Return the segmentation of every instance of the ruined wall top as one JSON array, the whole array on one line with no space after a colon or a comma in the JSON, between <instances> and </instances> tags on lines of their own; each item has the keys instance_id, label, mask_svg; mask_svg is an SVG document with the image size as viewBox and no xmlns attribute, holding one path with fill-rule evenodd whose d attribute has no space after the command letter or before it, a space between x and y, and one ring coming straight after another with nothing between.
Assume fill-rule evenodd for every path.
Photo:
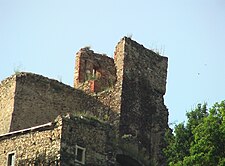
<instances>
[{"instance_id":1,"label":"ruined wall top","mask_svg":"<svg viewBox=\"0 0 225 166\"><path fill-rule=\"evenodd\" d=\"M67 113L78 114L83 114L97 117L102 120L113 121L113 119L110 119L117 116L110 110L110 108L94 98L88 95L82 91L69 86L62 83L56 80L50 79L46 77L32 73L28 73L22 72L6 79L2 83L0 87L0 93L3 93L5 95L1 95L0 102L0 134L8 133L9 132L43 124L48 122L54 119L59 115L63 115Z\"/></svg>"},{"instance_id":2,"label":"ruined wall top","mask_svg":"<svg viewBox=\"0 0 225 166\"><path fill-rule=\"evenodd\" d=\"M115 50L114 55L114 59L109 57L104 54L98 54L88 48L88 47L80 49L76 54L75 70L74 79L74 87L83 90L87 92L97 92L102 91L109 87L117 85L115 83L122 85L123 78L124 74L128 76L131 70L135 77L143 77L143 79L148 80L150 86L154 89L164 95L166 90L167 68L167 64L168 58L162 56L147 48L128 37L123 37L118 43Z\"/></svg>"},{"instance_id":3,"label":"ruined wall top","mask_svg":"<svg viewBox=\"0 0 225 166\"><path fill-rule=\"evenodd\" d=\"M163 96L166 91L166 82L167 76L168 58L160 55L129 38L123 37L116 46L114 54L114 59L104 56L99 59L99 55L87 49L81 49L76 56L75 81L75 88L78 88L86 92L94 94L94 95L98 100L107 105L113 110L120 113L119 125L118 128L120 137L127 135L133 136L138 143L136 148L144 150L149 158L156 161L161 165L163 165L164 161L162 150L164 146L164 136L163 135L168 127L168 111L164 103ZM95 67L98 62L98 66L103 66L104 70L98 70L101 76L103 72L101 71L106 71L111 74L105 74L105 80L110 80L110 76L113 76L112 84L107 84L100 77L96 76ZM107 60L103 61L99 61L104 58L110 60L109 64ZM89 79L88 77L89 73L94 79ZM110 91L105 91L106 87L110 88Z\"/></svg>"},{"instance_id":4,"label":"ruined wall top","mask_svg":"<svg viewBox=\"0 0 225 166\"><path fill-rule=\"evenodd\" d=\"M151 50L144 47L144 46L129 38L125 37L123 39L125 43L124 57L125 61L124 66L124 75L130 79L133 79L138 78L142 81L146 81L147 85L145 85L150 87L161 94L164 95L166 91L167 70L168 64L168 58L160 55L157 53Z\"/></svg>"},{"instance_id":5,"label":"ruined wall top","mask_svg":"<svg viewBox=\"0 0 225 166\"><path fill-rule=\"evenodd\" d=\"M86 91L94 92L98 92L103 90L114 84L116 80L116 76L115 72L116 72L113 59L109 57L105 54L98 54L86 47L79 50L76 55L76 61L74 79L74 87L78 89L82 89Z\"/></svg>"}]
</instances>

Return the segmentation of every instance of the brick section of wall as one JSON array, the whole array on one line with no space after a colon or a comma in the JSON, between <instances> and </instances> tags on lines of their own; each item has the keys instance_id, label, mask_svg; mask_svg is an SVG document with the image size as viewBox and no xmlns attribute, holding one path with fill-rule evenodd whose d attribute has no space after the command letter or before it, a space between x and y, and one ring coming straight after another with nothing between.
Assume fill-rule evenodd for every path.
<instances>
[{"instance_id":1,"label":"brick section of wall","mask_svg":"<svg viewBox=\"0 0 225 166\"><path fill-rule=\"evenodd\" d=\"M12 115L13 110L14 106L14 95L16 84L15 82L16 76L14 75L6 79L0 83L0 134L6 133L10 131L10 127Z\"/></svg>"},{"instance_id":2,"label":"brick section of wall","mask_svg":"<svg viewBox=\"0 0 225 166\"><path fill-rule=\"evenodd\" d=\"M42 76L30 73L21 73L16 76L16 87L14 99L14 110L10 127L10 131L13 131L34 126L43 124L53 120L59 115L70 113L74 114L82 112L84 114L88 114L96 116L103 120L106 116L109 117L115 117L109 107L104 105L99 101L80 90L76 90L73 88L57 81L56 80L52 80ZM113 120L114 119L108 119Z\"/></svg>"},{"instance_id":3,"label":"brick section of wall","mask_svg":"<svg viewBox=\"0 0 225 166\"><path fill-rule=\"evenodd\" d=\"M123 52L124 60L123 69L122 92L121 109L120 126L119 130L121 136L127 135L131 135L139 142L138 147L140 149L145 149L148 154L150 159L154 161L160 165L164 165L164 160L162 152L162 149L164 145L164 136L165 132L168 127L168 113L167 109L164 104L163 97L165 93L166 88L167 68L167 58L159 55L128 38L124 38L125 45L124 46L124 54Z\"/></svg>"},{"instance_id":4,"label":"brick section of wall","mask_svg":"<svg viewBox=\"0 0 225 166\"><path fill-rule=\"evenodd\" d=\"M93 96L105 105L109 107L111 111L118 113L120 112L121 98L122 87L123 73L123 59L124 47L125 41L121 40L116 47L114 54L114 60L110 58L105 55L97 54L95 53L91 50L83 48L76 55L76 61L74 79L74 87L78 89L80 89ZM94 64L98 64L105 72L109 82L108 87L106 88L101 84L101 80L96 80L86 81L85 83L85 74L87 71L92 71L93 69ZM100 92L94 90L96 85L97 84L97 89L101 89L103 90L99 93L91 93L94 92Z\"/></svg>"},{"instance_id":5,"label":"brick section of wall","mask_svg":"<svg viewBox=\"0 0 225 166\"><path fill-rule=\"evenodd\" d=\"M119 116L121 109L121 100L123 76L123 59L124 45L125 43L122 39L117 45L115 49L114 56L114 62L115 66L114 67L116 70L116 81L114 85L106 90L99 93L91 94L96 97L96 99L100 101L102 103L110 108L110 111L112 111L116 113L116 118L112 118L115 120L114 123L117 126L119 122ZM110 120L110 117L109 118Z\"/></svg>"},{"instance_id":6,"label":"brick section of wall","mask_svg":"<svg viewBox=\"0 0 225 166\"><path fill-rule=\"evenodd\" d=\"M61 156L62 156L61 160L64 165L75 165L75 160L73 160L75 157L75 149L77 145L86 149L85 158L85 165L109 165L115 163L115 132L113 128L107 124L102 123L92 118L67 116L67 117L63 119L62 138Z\"/></svg>"},{"instance_id":7,"label":"brick section of wall","mask_svg":"<svg viewBox=\"0 0 225 166\"><path fill-rule=\"evenodd\" d=\"M98 54L87 48L82 48L76 55L75 69L74 80L74 86L75 88L84 90L87 92L99 92L104 90L114 85L116 80L116 72L114 63L113 59L103 54Z\"/></svg>"},{"instance_id":8,"label":"brick section of wall","mask_svg":"<svg viewBox=\"0 0 225 166\"><path fill-rule=\"evenodd\" d=\"M15 165L21 166L22 165L30 165L28 164L35 165L42 165L40 164L54 166L61 163L59 163L60 159L60 154L61 138L62 120L58 119L56 124L54 124L50 126L40 127L34 130L30 130L23 132L18 132L14 134L9 134L4 136L0 136L0 165L5 166L3 165L7 165L7 157L10 152L14 152L15 154Z\"/></svg>"}]
</instances>

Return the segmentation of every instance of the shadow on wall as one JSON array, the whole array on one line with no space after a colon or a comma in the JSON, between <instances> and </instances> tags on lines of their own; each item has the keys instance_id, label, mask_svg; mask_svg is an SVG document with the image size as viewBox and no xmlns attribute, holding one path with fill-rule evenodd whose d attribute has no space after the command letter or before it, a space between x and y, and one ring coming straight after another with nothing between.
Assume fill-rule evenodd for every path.
<instances>
[{"instance_id":1,"label":"shadow on wall","mask_svg":"<svg viewBox=\"0 0 225 166\"><path fill-rule=\"evenodd\" d=\"M121 166L142 166L139 162L128 156L123 154L117 154L116 156L116 160L120 165Z\"/></svg>"}]
</instances>

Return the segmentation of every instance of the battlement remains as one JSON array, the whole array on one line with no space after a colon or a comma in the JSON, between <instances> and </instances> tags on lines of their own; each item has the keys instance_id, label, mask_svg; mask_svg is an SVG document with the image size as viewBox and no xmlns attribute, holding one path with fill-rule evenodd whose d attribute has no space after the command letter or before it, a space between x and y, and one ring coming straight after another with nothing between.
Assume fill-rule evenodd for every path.
<instances>
[{"instance_id":1,"label":"battlement remains","mask_svg":"<svg viewBox=\"0 0 225 166\"><path fill-rule=\"evenodd\" d=\"M99 92L104 90L114 85L116 80L116 71L113 59L104 54L98 54L88 48L83 48L77 52L76 57L76 63L74 79L74 87L78 89L82 89L86 91L95 92Z\"/></svg>"}]
</instances>

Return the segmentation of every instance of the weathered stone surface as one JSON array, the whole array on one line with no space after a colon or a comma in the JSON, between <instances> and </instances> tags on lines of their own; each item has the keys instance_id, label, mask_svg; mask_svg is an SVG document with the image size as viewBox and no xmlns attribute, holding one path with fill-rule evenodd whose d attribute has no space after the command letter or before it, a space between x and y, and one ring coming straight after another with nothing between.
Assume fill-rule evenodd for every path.
<instances>
[{"instance_id":1,"label":"weathered stone surface","mask_svg":"<svg viewBox=\"0 0 225 166\"><path fill-rule=\"evenodd\" d=\"M166 86L167 66L167 58L160 56L152 51L145 48L143 46L128 38L124 38L125 45L124 46L124 53L121 57L124 59L123 70L122 94L120 124L119 130L121 136L129 134L137 138L135 139L139 142L138 147L140 149L145 149L151 160L155 162L159 165L163 165L164 160L162 152L162 149L164 145L164 134L168 126L168 113L167 109L164 104L163 100L163 96L165 93Z\"/></svg>"},{"instance_id":2,"label":"weathered stone surface","mask_svg":"<svg viewBox=\"0 0 225 166\"><path fill-rule=\"evenodd\" d=\"M7 157L9 153L14 152L16 160L15 165L28 165L33 164L55 165L60 162L60 150L62 126L60 121L58 121L57 124L47 125L42 126L35 129L30 129L23 131L19 131L15 133L9 133L5 135L0 135L0 165L7 165Z\"/></svg>"},{"instance_id":3,"label":"weathered stone surface","mask_svg":"<svg viewBox=\"0 0 225 166\"><path fill-rule=\"evenodd\" d=\"M120 113L120 118L115 126L118 129L120 137L127 135L131 135L138 143L136 149L145 150L145 155L147 155L150 160L162 165L164 164L164 158L162 153L162 149L164 146L164 136L165 132L168 127L168 111L164 104L163 96L166 90L167 68L167 63L168 59L157 54L134 41L125 37L117 44L114 55L114 63L106 64L111 66L107 68L116 69L116 82L107 91L103 91L100 93L91 93L90 86L80 86L79 89L83 90L87 93L94 95L99 101L105 105L109 106L110 110L115 112ZM93 66L93 61L95 54L89 50L85 50L85 52L78 52L76 59L75 85L77 87L78 74L76 74L79 70L79 75L82 75L86 70L83 63L78 63L78 61L89 61L89 66ZM84 78L83 79L81 84L88 85ZM80 56L85 53L85 56ZM104 62L102 62L103 66Z\"/></svg>"},{"instance_id":4,"label":"weathered stone surface","mask_svg":"<svg viewBox=\"0 0 225 166\"><path fill-rule=\"evenodd\" d=\"M1 82L0 85L0 134L5 133L10 131L11 120L12 118L12 114L14 106L14 94L16 86L15 77L16 76L12 76L7 79Z\"/></svg>"},{"instance_id":5,"label":"weathered stone surface","mask_svg":"<svg viewBox=\"0 0 225 166\"><path fill-rule=\"evenodd\" d=\"M0 134L21 129L39 125L46 123L55 119L59 115L69 113L74 113L72 114L81 113L96 116L103 120L106 117L110 117L106 120L112 121L116 116L113 112L109 110L110 108L99 101L80 90L77 90L71 87L54 80L38 75L30 73L20 73L9 78L3 81L1 85L1 93L2 93L0 102L1 106L0 113L1 126L0 130Z\"/></svg>"},{"instance_id":6,"label":"weathered stone surface","mask_svg":"<svg viewBox=\"0 0 225 166\"><path fill-rule=\"evenodd\" d=\"M87 48L82 48L76 55L76 62L74 78L74 87L78 89L86 90L88 92L98 92L102 91L111 86L113 86L116 80L116 72L114 63L113 59L103 54L98 54ZM87 82L87 84L84 83Z\"/></svg>"},{"instance_id":7,"label":"weathered stone surface","mask_svg":"<svg viewBox=\"0 0 225 166\"><path fill-rule=\"evenodd\" d=\"M62 162L66 161L66 165L73 165L74 160L67 160L74 157L74 148L75 144L87 147L87 164L97 163L97 165L110 165L110 163L116 165L127 163L139 163L139 165L147 165L151 162L161 166L165 165L162 149L164 146L164 136L165 132L168 127L168 111L164 103L163 97L166 91L167 65L168 59L157 54L134 41L129 38L124 37L118 43L115 49L114 55L114 59L108 57L102 54L98 54L87 48L81 49L76 55L76 62L74 78L74 85L75 89L57 81L38 75L30 73L21 73L8 78L0 83L0 134L27 128L43 124L53 120L59 115L73 114L77 115L80 114L85 119L68 116L62 124L60 151L56 152L58 147L53 150L56 156L59 155ZM39 138L36 132L32 132L14 136L3 140L7 141L16 141L24 136L27 140ZM43 134L43 140L47 139L56 128L44 131L49 132L46 136L41 132L38 134ZM42 147L37 146L32 148L43 149L47 148L51 143L47 141ZM97 118L103 122L86 120L85 116ZM26 144L18 145L19 147L26 146ZM107 126L103 121L111 124ZM3 146L9 146L3 143ZM39 154L35 149L35 153Z\"/></svg>"},{"instance_id":8,"label":"weathered stone surface","mask_svg":"<svg viewBox=\"0 0 225 166\"><path fill-rule=\"evenodd\" d=\"M61 148L61 157L62 155L61 161L66 165L74 165L75 163L73 159L75 155L75 146L77 145L86 148L86 154L85 165L110 165L110 163L115 163L115 147L114 142L116 137L114 129L108 124L102 123L95 119L91 118L79 117L74 117L70 116L63 119L62 136L62 142L63 144Z\"/></svg>"},{"instance_id":9,"label":"weathered stone surface","mask_svg":"<svg viewBox=\"0 0 225 166\"><path fill-rule=\"evenodd\" d=\"M85 165L109 165L115 162L115 148L111 145L115 145L112 143L115 138L115 134L112 128L109 124L102 123L97 120L90 118L84 118L68 115L67 116L59 117L51 123L36 127L6 134L4 135L0 135L0 146L3 148L0 148L0 165L7 165L7 155L11 152L15 152L16 161L15 165L50 165L54 166L59 165L65 166L76 165L83 165L75 162L75 153L77 145L85 148Z\"/></svg>"}]
</instances>

